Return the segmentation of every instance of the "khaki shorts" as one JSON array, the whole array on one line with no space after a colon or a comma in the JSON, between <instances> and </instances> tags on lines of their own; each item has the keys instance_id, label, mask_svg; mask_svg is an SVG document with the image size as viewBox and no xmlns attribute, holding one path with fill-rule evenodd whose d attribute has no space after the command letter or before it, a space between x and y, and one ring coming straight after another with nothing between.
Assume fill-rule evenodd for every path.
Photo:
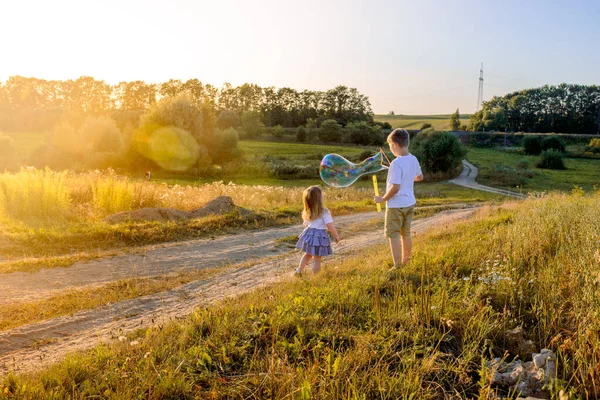
<instances>
[{"instance_id":1,"label":"khaki shorts","mask_svg":"<svg viewBox=\"0 0 600 400\"><path fill-rule=\"evenodd\" d=\"M411 224L414 213L415 205L411 205L413 206L398 208L386 208L385 221L385 236L389 238L398 238L401 236L410 236L410 232Z\"/></svg>"}]
</instances>

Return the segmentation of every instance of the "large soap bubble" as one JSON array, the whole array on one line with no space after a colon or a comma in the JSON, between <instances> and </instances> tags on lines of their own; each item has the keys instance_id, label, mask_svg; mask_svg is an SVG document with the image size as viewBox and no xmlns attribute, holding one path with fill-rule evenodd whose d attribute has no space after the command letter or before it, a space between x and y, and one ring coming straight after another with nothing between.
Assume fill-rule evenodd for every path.
<instances>
[{"instance_id":1,"label":"large soap bubble","mask_svg":"<svg viewBox=\"0 0 600 400\"><path fill-rule=\"evenodd\" d=\"M320 167L320 174L321 178L327 185L340 188L349 186L357 180L361 176L367 174L372 174L388 168L383 162L384 155L381 151L373 156L368 158L359 164L354 164L338 154L328 154L322 159Z\"/></svg>"}]
</instances>

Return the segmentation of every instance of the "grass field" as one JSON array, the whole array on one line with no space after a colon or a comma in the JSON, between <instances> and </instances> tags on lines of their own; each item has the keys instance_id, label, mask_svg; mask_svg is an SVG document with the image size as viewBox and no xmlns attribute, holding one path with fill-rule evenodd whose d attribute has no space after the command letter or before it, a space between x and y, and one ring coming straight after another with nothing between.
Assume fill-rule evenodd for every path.
<instances>
[{"instance_id":1,"label":"grass field","mask_svg":"<svg viewBox=\"0 0 600 400\"><path fill-rule=\"evenodd\" d=\"M498 149L486 149L468 148L467 159L479 168L480 174L478 182L487 185L513 189L516 188L503 180L507 175L514 176L524 172L519 168L519 164L527 165L526 172L530 172L531 177L526 177L522 180L524 184L519 188L526 192L555 191L570 191L577 186L587 191L593 190L595 186L600 187L600 160L589 159L569 158L563 159L567 170L553 170L534 168L539 156L528 156ZM506 166L510 168L504 172L493 173L495 166Z\"/></svg>"},{"instance_id":2,"label":"grass field","mask_svg":"<svg viewBox=\"0 0 600 400\"><path fill-rule=\"evenodd\" d=\"M600 264L600 198L598 193L589 196L554 194L549 197L485 208L474 221L439 229L415 240L414 259L397 280L389 280L383 275L390 255L385 245L365 250L353 257L327 264L324 273L314 278L283 282L217 305L197 310L188 319L133 333L125 341L97 347L84 354L74 354L54 366L30 374L9 376L0 382L0 399L19 398L53 399L62 398L171 398L212 399L239 398L358 399L517 398L517 393L491 386L488 361L495 357L529 359L530 355L510 349L503 332L520 326L537 351L546 347L557 353L558 378L545 388L547 395L557 399L560 391L570 398L595 398L600 391L600 372L597 367L600 346L597 333L600 329L597 269Z\"/></svg>"},{"instance_id":3,"label":"grass field","mask_svg":"<svg viewBox=\"0 0 600 400\"><path fill-rule=\"evenodd\" d=\"M450 129L450 114L434 115L381 115L375 115L375 121L388 122L392 125L392 128L402 128L419 130L424 123L430 123L435 129L442 130L446 130ZM461 124L468 124L470 116L468 115L461 115L460 118Z\"/></svg>"},{"instance_id":4,"label":"grass field","mask_svg":"<svg viewBox=\"0 0 600 400\"><path fill-rule=\"evenodd\" d=\"M0 134L6 136L10 137L13 141L15 149L16 154L19 160L23 162L27 161L32 153L38 148L45 143L46 139L46 135L41 133L17 132L0 132Z\"/></svg>"}]
</instances>

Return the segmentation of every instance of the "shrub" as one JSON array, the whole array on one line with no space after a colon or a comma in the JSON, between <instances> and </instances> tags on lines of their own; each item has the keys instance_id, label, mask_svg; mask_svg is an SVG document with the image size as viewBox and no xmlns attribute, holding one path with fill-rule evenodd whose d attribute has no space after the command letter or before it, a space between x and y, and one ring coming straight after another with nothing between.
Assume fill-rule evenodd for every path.
<instances>
[{"instance_id":1,"label":"shrub","mask_svg":"<svg viewBox=\"0 0 600 400\"><path fill-rule=\"evenodd\" d=\"M296 140L299 142L305 142L306 140L306 131L304 127L305 126L299 126L296 131Z\"/></svg>"},{"instance_id":2,"label":"shrub","mask_svg":"<svg viewBox=\"0 0 600 400\"><path fill-rule=\"evenodd\" d=\"M259 136L263 133L264 125L262 121L260 113L257 111L247 111L243 113L241 118L242 126L246 136L249 138L254 138Z\"/></svg>"},{"instance_id":3,"label":"shrub","mask_svg":"<svg viewBox=\"0 0 600 400\"><path fill-rule=\"evenodd\" d=\"M362 122L349 123L346 127L348 134L348 142L359 145L379 145L383 144L384 140L383 135L379 126L370 126L367 122L361 121Z\"/></svg>"},{"instance_id":4,"label":"shrub","mask_svg":"<svg viewBox=\"0 0 600 400\"><path fill-rule=\"evenodd\" d=\"M375 121L374 124L382 129L384 129L388 130L392 129L392 127L390 123L386 121Z\"/></svg>"},{"instance_id":5,"label":"shrub","mask_svg":"<svg viewBox=\"0 0 600 400\"><path fill-rule=\"evenodd\" d=\"M545 138L544 138L542 142L542 148L541 146L542 151L544 151L552 149L559 151L563 153L565 152L565 145L564 143L559 137L555 136L549 136Z\"/></svg>"},{"instance_id":6,"label":"shrub","mask_svg":"<svg viewBox=\"0 0 600 400\"><path fill-rule=\"evenodd\" d=\"M314 164L308 165L296 165L284 162L274 162L269 164L269 170L271 174L280 179L290 180L297 179L314 179L319 178L319 166Z\"/></svg>"},{"instance_id":7,"label":"shrub","mask_svg":"<svg viewBox=\"0 0 600 400\"><path fill-rule=\"evenodd\" d=\"M424 130L427 129L432 128L432 124L430 123L423 123L420 129L420 130Z\"/></svg>"},{"instance_id":8,"label":"shrub","mask_svg":"<svg viewBox=\"0 0 600 400\"><path fill-rule=\"evenodd\" d=\"M526 136L522 142L525 155L539 155L542 150L542 142L540 136Z\"/></svg>"},{"instance_id":9,"label":"shrub","mask_svg":"<svg viewBox=\"0 0 600 400\"><path fill-rule=\"evenodd\" d=\"M229 128L237 128L241 123L240 118L236 112L231 110L223 110L218 114L216 121L217 126L221 129L225 130Z\"/></svg>"},{"instance_id":10,"label":"shrub","mask_svg":"<svg viewBox=\"0 0 600 400\"><path fill-rule=\"evenodd\" d=\"M525 159L521 160L520 160L517 165L517 168L521 170L527 170L529 167L529 162Z\"/></svg>"},{"instance_id":11,"label":"shrub","mask_svg":"<svg viewBox=\"0 0 600 400\"><path fill-rule=\"evenodd\" d=\"M550 149L542 152L539 159L536 164L536 167L540 168L549 169L558 169L562 170L566 169L563 160L563 154L559 151L554 149Z\"/></svg>"},{"instance_id":12,"label":"shrub","mask_svg":"<svg viewBox=\"0 0 600 400\"><path fill-rule=\"evenodd\" d=\"M586 146L586 152L590 152L591 153L596 154L600 153L600 138L594 138L593 140L592 138L588 146Z\"/></svg>"},{"instance_id":13,"label":"shrub","mask_svg":"<svg viewBox=\"0 0 600 400\"><path fill-rule=\"evenodd\" d=\"M282 125L275 125L277 126L273 127L272 132L273 137L277 138L281 138L284 136L285 130Z\"/></svg>"},{"instance_id":14,"label":"shrub","mask_svg":"<svg viewBox=\"0 0 600 400\"><path fill-rule=\"evenodd\" d=\"M88 116L79 129L78 134L90 143L93 151L108 153L116 153L122 148L121 133L115 122L112 118L102 116L98 117Z\"/></svg>"},{"instance_id":15,"label":"shrub","mask_svg":"<svg viewBox=\"0 0 600 400\"><path fill-rule=\"evenodd\" d=\"M239 157L241 154L240 150L238 146L239 140L239 136L237 130L234 128L229 128L225 130L217 129L214 135L214 145L211 149L210 153L213 163L220 164L233 160Z\"/></svg>"},{"instance_id":16,"label":"shrub","mask_svg":"<svg viewBox=\"0 0 600 400\"><path fill-rule=\"evenodd\" d=\"M486 133L480 132L475 132L468 135L468 145L478 148L490 148L495 146L494 141L492 135Z\"/></svg>"},{"instance_id":17,"label":"shrub","mask_svg":"<svg viewBox=\"0 0 600 400\"><path fill-rule=\"evenodd\" d=\"M460 168L462 159L466 153L464 149L461 145L457 137L447 132L436 131L431 128L420 132L411 145L411 153L417 157L424 172L433 173L435 174L440 173L452 175Z\"/></svg>"},{"instance_id":18,"label":"shrub","mask_svg":"<svg viewBox=\"0 0 600 400\"><path fill-rule=\"evenodd\" d=\"M342 135L342 127L337 121L332 119L329 119L322 122L319 134L319 139L323 142L340 142Z\"/></svg>"}]
</instances>

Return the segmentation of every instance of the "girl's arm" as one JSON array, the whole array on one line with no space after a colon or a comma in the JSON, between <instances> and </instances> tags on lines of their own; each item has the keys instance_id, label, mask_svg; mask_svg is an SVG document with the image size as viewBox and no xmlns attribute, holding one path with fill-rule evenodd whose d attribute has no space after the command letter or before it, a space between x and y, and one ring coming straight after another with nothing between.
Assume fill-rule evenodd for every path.
<instances>
[{"instance_id":1,"label":"girl's arm","mask_svg":"<svg viewBox=\"0 0 600 400\"><path fill-rule=\"evenodd\" d=\"M326 227L333 237L336 243L340 243L338 242L340 241L338 233L333 223L333 222L326 224Z\"/></svg>"}]
</instances>

